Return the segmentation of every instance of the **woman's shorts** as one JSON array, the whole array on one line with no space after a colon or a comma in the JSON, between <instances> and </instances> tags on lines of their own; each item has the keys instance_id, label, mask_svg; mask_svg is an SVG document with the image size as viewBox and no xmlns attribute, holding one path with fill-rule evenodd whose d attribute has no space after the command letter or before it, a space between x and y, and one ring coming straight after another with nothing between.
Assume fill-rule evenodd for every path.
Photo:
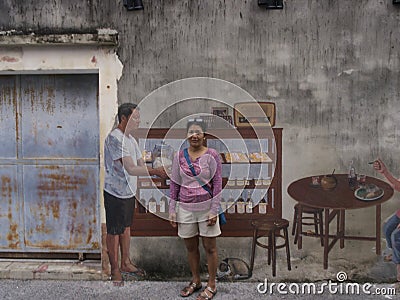
<instances>
[{"instance_id":1,"label":"woman's shorts","mask_svg":"<svg viewBox=\"0 0 400 300\"><path fill-rule=\"evenodd\" d=\"M182 238L190 238L199 235L203 237L218 237L221 233L218 217L216 224L211 226L207 226L208 220L209 210L201 211L188 211L179 206L177 212L178 232L178 236Z\"/></svg>"},{"instance_id":2,"label":"woman's shorts","mask_svg":"<svg viewBox=\"0 0 400 300\"><path fill-rule=\"evenodd\" d=\"M135 202L136 198L134 196L130 198L119 198L114 196L110 194L103 190L104 198L104 203L106 215L106 221L107 233L113 235L120 235L125 231L126 227L130 227L132 222L133 215Z\"/></svg>"}]
</instances>

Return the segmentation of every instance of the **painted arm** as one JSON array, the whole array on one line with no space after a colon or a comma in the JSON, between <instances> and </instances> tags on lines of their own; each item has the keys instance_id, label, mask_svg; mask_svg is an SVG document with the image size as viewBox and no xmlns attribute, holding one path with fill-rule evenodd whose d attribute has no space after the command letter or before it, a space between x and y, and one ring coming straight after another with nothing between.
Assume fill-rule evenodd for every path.
<instances>
[{"instance_id":1,"label":"painted arm","mask_svg":"<svg viewBox=\"0 0 400 300\"><path fill-rule=\"evenodd\" d=\"M392 174L387 168L386 166L381 159L377 159L374 163L373 166L375 170L384 175L391 185L396 191L400 191L400 180L395 178Z\"/></svg>"},{"instance_id":2,"label":"painted arm","mask_svg":"<svg viewBox=\"0 0 400 300\"><path fill-rule=\"evenodd\" d=\"M135 164L131 156L126 156L121 159L124 168L128 173L129 175L134 176L149 176L155 175L162 178L167 178L168 176L163 167L157 168L154 169L150 167L146 167L142 158L137 161L137 164Z\"/></svg>"}]
</instances>

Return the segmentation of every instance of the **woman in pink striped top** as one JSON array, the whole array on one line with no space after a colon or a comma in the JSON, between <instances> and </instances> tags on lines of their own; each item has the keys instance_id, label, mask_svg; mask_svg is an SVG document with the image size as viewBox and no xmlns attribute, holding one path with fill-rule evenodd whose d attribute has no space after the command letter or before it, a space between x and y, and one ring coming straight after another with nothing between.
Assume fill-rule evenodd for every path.
<instances>
[{"instance_id":1,"label":"woman in pink striped top","mask_svg":"<svg viewBox=\"0 0 400 300\"><path fill-rule=\"evenodd\" d=\"M189 143L188 156L197 176L194 176L182 150L177 153L173 161L170 188L170 207L169 212L171 225L174 227L178 226L178 235L184 240L188 255L188 260L192 275L192 281L179 293L183 297L187 297L202 288L200 273L199 237L201 236L207 259L209 278L206 288L198 295L197 299L211 299L216 293L216 275L218 260L216 241L216 237L221 234L218 219L218 210L220 203L222 185L221 162L217 151L204 146L206 126L201 119L189 120L187 127L187 139ZM206 188L201 186L206 184Z\"/></svg>"}]
</instances>

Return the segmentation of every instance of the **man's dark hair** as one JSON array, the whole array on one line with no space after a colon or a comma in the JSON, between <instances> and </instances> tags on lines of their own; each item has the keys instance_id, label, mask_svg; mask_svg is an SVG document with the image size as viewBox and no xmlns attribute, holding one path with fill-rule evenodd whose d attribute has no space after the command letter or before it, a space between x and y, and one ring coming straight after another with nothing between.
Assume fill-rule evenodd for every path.
<instances>
[{"instance_id":1,"label":"man's dark hair","mask_svg":"<svg viewBox=\"0 0 400 300\"><path fill-rule=\"evenodd\" d=\"M118 121L120 124L122 117L123 116L125 116L127 118L131 115L133 110L136 109L137 109L137 105L132 103L123 103L125 104L121 104L118 108Z\"/></svg>"},{"instance_id":2,"label":"man's dark hair","mask_svg":"<svg viewBox=\"0 0 400 300\"><path fill-rule=\"evenodd\" d=\"M207 126L205 122L201 119L189 119L189 120L186 127L187 131L188 131L189 129L192 125L196 125L200 126L204 134L206 132L207 128Z\"/></svg>"}]
</instances>

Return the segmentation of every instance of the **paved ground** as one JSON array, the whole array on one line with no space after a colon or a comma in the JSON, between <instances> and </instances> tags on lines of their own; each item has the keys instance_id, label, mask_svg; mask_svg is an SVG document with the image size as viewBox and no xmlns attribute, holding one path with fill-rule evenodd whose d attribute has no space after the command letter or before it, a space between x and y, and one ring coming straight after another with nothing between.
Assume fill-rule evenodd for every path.
<instances>
[{"instance_id":1,"label":"paved ground","mask_svg":"<svg viewBox=\"0 0 400 300\"><path fill-rule=\"evenodd\" d=\"M339 249L333 251L328 270L323 270L320 253L293 250L292 265L292 270L288 272L284 255L278 256L277 276L272 278L270 266L260 263L254 273L252 279L233 283L223 282L218 283L218 293L215 299L351 299L400 299L400 289L395 296L394 284L395 266L389 263L383 263L382 258L375 255L373 249L367 251L364 247L364 255L367 259L361 259L360 255L344 260ZM49 300L60 299L110 299L114 300L123 299L183 299L177 295L181 288L187 283L188 275L181 278L172 279L153 275L149 278L154 281L126 282L124 287L119 288L112 285L102 273L101 262L86 260L82 262L70 260L12 260L2 259L0 263L0 300L5 299ZM337 279L340 272L345 272L347 279L340 283ZM193 295L187 299L196 299ZM382 291L385 295L377 294ZM349 243L348 247L353 246Z\"/></svg>"},{"instance_id":2,"label":"paved ground","mask_svg":"<svg viewBox=\"0 0 400 300\"><path fill-rule=\"evenodd\" d=\"M43 260L0 260L0 299L16 300L21 299L33 300L38 299L42 300L69 299L114 299L183 299L177 295L180 290L187 282L182 280L170 281L127 281L123 287L114 287L101 272L101 263L97 261L88 261L80 262L76 261L52 260L47 261ZM218 282L218 292L215 299L329 299L400 299L400 291L397 291L398 296L394 295L396 291L393 284L385 283L381 284L357 283L347 281L340 282L322 281L314 283L305 283L295 282L287 283L276 277L271 282L270 270L263 274L269 277L264 279L254 277L249 280L237 282ZM187 299L196 299L194 295ZM383 291L384 295L377 295ZM282 274L284 269L279 270Z\"/></svg>"},{"instance_id":3,"label":"paved ground","mask_svg":"<svg viewBox=\"0 0 400 300\"><path fill-rule=\"evenodd\" d=\"M83 262L70 260L34 260L22 259L18 260L0 259L0 279L17 279L28 280L32 279L67 280L101 280L107 278L102 274L102 270L100 261L91 261L87 260Z\"/></svg>"},{"instance_id":4,"label":"paved ground","mask_svg":"<svg viewBox=\"0 0 400 300\"><path fill-rule=\"evenodd\" d=\"M65 299L111 299L115 300L122 299L181 299L177 294L184 283L182 282L152 282L148 281L134 282L126 282L124 287L114 287L110 282L104 281L70 281L48 280L0 280L0 299L11 299L9 300L27 299L31 300L36 299L46 300ZM336 293L330 293L328 287L319 294L305 292L294 295L289 291L295 291L295 286L299 286L301 292L301 284L288 284L285 289L280 289L289 293L287 294L281 294L273 286L273 295L268 291L264 294L257 292L257 286L261 283L251 282L238 282L234 283L218 283L218 292L215 299L313 299L400 299L398 296L385 296L373 294L369 295L363 293L361 288L359 296L350 291L357 291L347 288L349 292L346 295L346 287L342 286L342 292L341 294L339 286ZM374 294L378 288L385 289L389 292L388 288L393 288L392 285L382 285L372 286L367 290ZM316 291L321 292L321 283L319 283ZM187 299L195 299L194 295ZM265 285L260 288L264 289Z\"/></svg>"}]
</instances>

